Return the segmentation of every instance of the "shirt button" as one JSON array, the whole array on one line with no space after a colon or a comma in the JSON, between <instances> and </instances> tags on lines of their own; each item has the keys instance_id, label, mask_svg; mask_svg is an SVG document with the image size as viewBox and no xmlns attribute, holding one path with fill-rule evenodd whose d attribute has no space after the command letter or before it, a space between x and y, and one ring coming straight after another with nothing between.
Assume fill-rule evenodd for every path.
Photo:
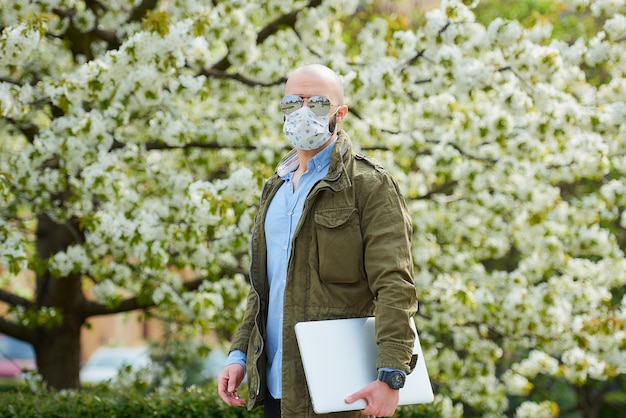
<instances>
[{"instance_id":1,"label":"shirt button","mask_svg":"<svg viewBox=\"0 0 626 418\"><path fill-rule=\"evenodd\" d=\"M283 250L287 250L287 245L285 245L281 248L283 248Z\"/></svg>"},{"instance_id":2,"label":"shirt button","mask_svg":"<svg viewBox=\"0 0 626 418\"><path fill-rule=\"evenodd\" d=\"M291 216L292 214L292 212L290 211L286 213L288 214L286 215Z\"/></svg>"}]
</instances>

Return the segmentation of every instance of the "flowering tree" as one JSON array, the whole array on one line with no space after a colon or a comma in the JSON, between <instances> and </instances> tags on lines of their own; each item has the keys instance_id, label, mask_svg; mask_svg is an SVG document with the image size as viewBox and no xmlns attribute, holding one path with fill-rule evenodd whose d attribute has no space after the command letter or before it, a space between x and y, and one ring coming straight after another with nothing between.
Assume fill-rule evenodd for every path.
<instances>
[{"instance_id":1,"label":"flowering tree","mask_svg":"<svg viewBox=\"0 0 626 418\"><path fill-rule=\"evenodd\" d=\"M298 65L318 61L342 74L351 113L344 125L358 146L378 158L399 181L414 221L414 256L420 309L416 320L437 398L432 406L441 416L555 416L570 407L596 417L602 407L622 403L626 370L626 214L626 187L622 179L626 166L626 65L626 6L623 0L573 0L563 3L571 10L592 13L600 23L598 34L569 43L552 39L548 22L529 27L497 18L486 26L475 21L475 1L443 1L417 30L392 28L383 17L371 17L356 33L343 30L360 3L355 0L263 1L258 4L242 0L113 2L49 1L1 3L0 72L0 264L3 269L1 299L11 307L0 320L0 330L33 343L43 379L56 388L78 387L79 334L90 316L137 310L169 318L180 327L232 327L246 292L247 237L261 185L285 150L278 104L286 75ZM14 286L16 276L35 271L33 292ZM570 405L547 388L547 382L569 392ZM602 82L590 84L584 70L602 71Z\"/></svg>"}]
</instances>

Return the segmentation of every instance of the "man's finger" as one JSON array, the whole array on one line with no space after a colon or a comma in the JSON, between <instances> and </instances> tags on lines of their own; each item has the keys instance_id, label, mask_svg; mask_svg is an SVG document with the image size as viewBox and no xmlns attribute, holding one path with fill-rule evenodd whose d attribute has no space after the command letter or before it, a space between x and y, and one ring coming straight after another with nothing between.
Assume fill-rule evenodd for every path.
<instances>
[{"instance_id":1,"label":"man's finger","mask_svg":"<svg viewBox=\"0 0 626 418\"><path fill-rule=\"evenodd\" d=\"M360 399L362 399L366 400L366 395L362 389L361 391L359 391L349 395L345 398L345 402L349 404L350 404Z\"/></svg>"}]
</instances>

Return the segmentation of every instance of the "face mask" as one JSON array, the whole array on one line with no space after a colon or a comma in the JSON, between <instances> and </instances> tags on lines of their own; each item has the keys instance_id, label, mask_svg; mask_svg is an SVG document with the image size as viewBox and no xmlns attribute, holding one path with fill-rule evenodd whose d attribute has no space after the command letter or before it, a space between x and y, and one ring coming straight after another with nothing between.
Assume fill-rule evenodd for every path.
<instances>
[{"instance_id":1,"label":"face mask","mask_svg":"<svg viewBox=\"0 0 626 418\"><path fill-rule=\"evenodd\" d=\"M293 147L304 150L313 150L318 148L325 144L330 138L334 131L334 122L332 132L330 129L329 122L331 115L318 116L314 114L308 106L304 106L290 114L286 115L283 130L288 140Z\"/></svg>"}]
</instances>

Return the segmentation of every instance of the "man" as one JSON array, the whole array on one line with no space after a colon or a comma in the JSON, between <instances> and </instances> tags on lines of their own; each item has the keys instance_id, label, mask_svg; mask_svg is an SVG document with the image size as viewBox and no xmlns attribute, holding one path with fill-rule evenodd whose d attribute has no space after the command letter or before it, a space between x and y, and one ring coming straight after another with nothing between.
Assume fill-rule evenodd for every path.
<instances>
[{"instance_id":1,"label":"man","mask_svg":"<svg viewBox=\"0 0 626 418\"><path fill-rule=\"evenodd\" d=\"M243 406L247 402L236 393L247 370L249 393L248 409L264 404L264 417L305 417L318 416L313 412L293 327L299 321L376 316L376 333L379 351L376 367L380 378L345 399L347 403L364 398L368 406L363 410L328 415L333 417L392 416L400 399L396 382L408 373L415 336L408 323L417 310L411 252L411 222L395 181L378 164L359 154L353 154L348 134L336 127L347 115L349 109L343 102L343 88L339 76L327 67L315 64L298 68L288 78L281 106L285 119L283 131L295 150L287 155L264 186L251 240L252 259L250 273L251 286L245 316L234 338L227 365L218 378L218 394L228 405Z\"/></svg>"}]
</instances>

